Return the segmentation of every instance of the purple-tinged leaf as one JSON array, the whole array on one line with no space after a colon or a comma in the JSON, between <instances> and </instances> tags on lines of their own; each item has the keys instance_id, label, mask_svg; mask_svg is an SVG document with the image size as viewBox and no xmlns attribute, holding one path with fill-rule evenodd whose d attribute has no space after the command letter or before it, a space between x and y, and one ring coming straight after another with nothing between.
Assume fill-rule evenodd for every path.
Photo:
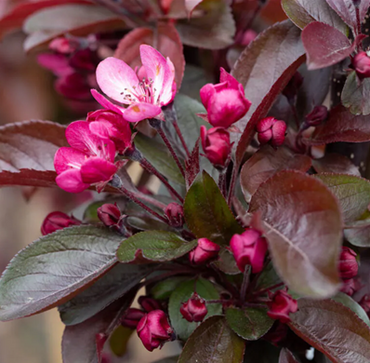
<instances>
[{"instance_id":1,"label":"purple-tinged leaf","mask_svg":"<svg viewBox=\"0 0 370 363\"><path fill-rule=\"evenodd\" d=\"M267 314L267 309L261 308L246 308L242 309L236 308L230 308L226 310L226 320L229 325L236 334L242 338L249 341L254 341L259 339L268 332L274 323L274 320L270 318Z\"/></svg>"},{"instance_id":2,"label":"purple-tinged leaf","mask_svg":"<svg viewBox=\"0 0 370 363\"><path fill-rule=\"evenodd\" d=\"M305 299L299 299L298 302L299 311L291 315L292 322L288 325L295 333L315 348L323 353L334 363L367 363L370 359L370 328L351 310L340 303L330 300L325 300L321 301Z\"/></svg>"},{"instance_id":3,"label":"purple-tinged leaf","mask_svg":"<svg viewBox=\"0 0 370 363\"><path fill-rule=\"evenodd\" d=\"M211 265L215 267L224 273L228 275L235 275L240 274L240 271L236 264L236 263L235 259L233 255L227 248L223 247L222 247L218 255L218 256L217 260L211 262Z\"/></svg>"},{"instance_id":4,"label":"purple-tinged leaf","mask_svg":"<svg viewBox=\"0 0 370 363\"><path fill-rule=\"evenodd\" d=\"M259 150L243 165L240 176L240 180L243 191L246 198L250 200L250 197L258 188L260 184L261 184L278 172L284 170L297 170L305 172L311 167L311 158L305 155L296 154L289 149L284 147L281 147L276 150L268 145L263 147Z\"/></svg>"},{"instance_id":5,"label":"purple-tinged leaf","mask_svg":"<svg viewBox=\"0 0 370 363\"><path fill-rule=\"evenodd\" d=\"M135 234L124 241L119 247L117 251L117 257L120 262L127 263L139 260L161 262L174 260L184 255L192 250L197 244L196 240L189 242L185 241L176 234L171 232L159 231L148 231Z\"/></svg>"},{"instance_id":6,"label":"purple-tinged leaf","mask_svg":"<svg viewBox=\"0 0 370 363\"><path fill-rule=\"evenodd\" d=\"M260 186L252 198L249 212L260 211L266 223L266 234L273 263L277 272L285 283L294 291L303 296L308 296L320 298L333 296L340 288L340 280L337 268L338 259L341 245L342 229L342 224L340 208L336 199L327 187L318 179L296 171L283 171L275 175Z\"/></svg>"},{"instance_id":7,"label":"purple-tinged leaf","mask_svg":"<svg viewBox=\"0 0 370 363\"><path fill-rule=\"evenodd\" d=\"M343 105L350 110L351 113L355 115L370 115L370 79L368 78L361 80L358 78L355 71L353 71L348 76L343 89L341 96L341 100Z\"/></svg>"},{"instance_id":8,"label":"purple-tinged leaf","mask_svg":"<svg viewBox=\"0 0 370 363\"><path fill-rule=\"evenodd\" d=\"M358 143L368 141L370 141L370 116L356 116L349 112L345 107L339 105L331 110L329 118L322 126L317 127L310 139L305 139L304 142L309 145L321 145L336 142L353 142Z\"/></svg>"},{"instance_id":9,"label":"purple-tinged leaf","mask_svg":"<svg viewBox=\"0 0 370 363\"><path fill-rule=\"evenodd\" d=\"M280 353L279 359L279 363L299 363L293 355L287 348L283 348Z\"/></svg>"},{"instance_id":10,"label":"purple-tinged leaf","mask_svg":"<svg viewBox=\"0 0 370 363\"><path fill-rule=\"evenodd\" d=\"M154 269L149 265L131 265L119 264L113 268L91 286L76 296L59 307L60 316L63 323L68 326L78 324L90 318L121 297L134 287L139 284L142 279Z\"/></svg>"},{"instance_id":11,"label":"purple-tinged leaf","mask_svg":"<svg viewBox=\"0 0 370 363\"><path fill-rule=\"evenodd\" d=\"M332 7L343 20L346 23L354 29L357 29L357 23L356 8L353 0L326 0L328 4ZM370 0L360 0L359 11L359 23L361 24L365 17L367 13L368 9L370 5Z\"/></svg>"},{"instance_id":12,"label":"purple-tinged leaf","mask_svg":"<svg viewBox=\"0 0 370 363\"><path fill-rule=\"evenodd\" d=\"M370 203L370 182L363 178L357 176L342 174L323 173L314 176L323 182L337 198L340 204L344 222L346 223L350 223L360 218L367 209L367 208Z\"/></svg>"},{"instance_id":13,"label":"purple-tinged leaf","mask_svg":"<svg viewBox=\"0 0 370 363\"><path fill-rule=\"evenodd\" d=\"M352 44L346 35L345 35L335 28L327 24L319 22L313 22L306 26L302 33L302 39L307 55L307 59L308 69L313 70L327 67L335 64L346 58L354 51L355 43Z\"/></svg>"},{"instance_id":14,"label":"purple-tinged leaf","mask_svg":"<svg viewBox=\"0 0 370 363\"><path fill-rule=\"evenodd\" d=\"M284 11L287 15L292 21L297 26L301 29L303 29L310 23L316 21L322 22L334 27L342 32L342 33L347 34L348 32L348 28L341 19L333 10L327 3L326 0L282 0L281 4Z\"/></svg>"},{"instance_id":15,"label":"purple-tinged leaf","mask_svg":"<svg viewBox=\"0 0 370 363\"><path fill-rule=\"evenodd\" d=\"M339 154L334 153L330 153L319 159L312 160L312 164L317 173L330 173L347 174L356 176L360 177L361 175L359 170L346 156Z\"/></svg>"},{"instance_id":16,"label":"purple-tinged leaf","mask_svg":"<svg viewBox=\"0 0 370 363\"><path fill-rule=\"evenodd\" d=\"M302 64L305 58L305 52L301 40L300 31L291 21L286 21L274 25L263 32L245 49L234 66L232 74L244 87L246 97L253 103L247 114L235 124L242 132L236 151L236 161L239 165L246 149L252 139L255 132L255 126L259 119L265 117L279 93L282 91L296 71L298 67Z\"/></svg>"},{"instance_id":17,"label":"purple-tinged leaf","mask_svg":"<svg viewBox=\"0 0 370 363\"><path fill-rule=\"evenodd\" d=\"M0 320L5 321L32 315L50 309L67 301L90 285L98 278L103 275L117 263L115 252L122 240L120 236L106 229L90 226L78 226L61 230L45 236L34 242L21 251L12 259L0 280Z\"/></svg>"},{"instance_id":18,"label":"purple-tinged leaf","mask_svg":"<svg viewBox=\"0 0 370 363\"><path fill-rule=\"evenodd\" d=\"M100 357L102 347L109 336L120 323L120 319L125 312L130 306L135 295L136 291L133 291L133 293L118 300L96 315L80 324L69 326L65 328L62 340L62 351L63 363L100 363L101 361ZM102 337L101 344L97 344L97 337L100 333Z\"/></svg>"},{"instance_id":19,"label":"purple-tinged leaf","mask_svg":"<svg viewBox=\"0 0 370 363\"><path fill-rule=\"evenodd\" d=\"M190 230L194 233L197 238L208 238L213 242L222 245L228 245L231 238L235 233L242 233L244 230L237 222L214 180L205 172L197 176L190 188L186 196L184 206L184 214L186 223Z\"/></svg>"},{"instance_id":20,"label":"purple-tinged leaf","mask_svg":"<svg viewBox=\"0 0 370 363\"><path fill-rule=\"evenodd\" d=\"M199 326L188 339L178 360L178 363L222 363L226 362L231 363L242 363L244 354L245 344L244 340L237 336L229 327L224 317L220 316L214 316L201 323Z\"/></svg>"}]
</instances>

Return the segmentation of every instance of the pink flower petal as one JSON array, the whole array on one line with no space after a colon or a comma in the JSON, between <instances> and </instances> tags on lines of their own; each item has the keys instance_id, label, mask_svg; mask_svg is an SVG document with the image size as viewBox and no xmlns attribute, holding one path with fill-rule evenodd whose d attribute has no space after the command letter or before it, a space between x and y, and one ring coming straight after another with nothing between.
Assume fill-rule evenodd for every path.
<instances>
[{"instance_id":1,"label":"pink flower petal","mask_svg":"<svg viewBox=\"0 0 370 363\"><path fill-rule=\"evenodd\" d=\"M215 94L216 90L214 85L209 83L209 84L204 85L200 90L200 97L202 102L206 109L207 107L208 109L208 103L212 96Z\"/></svg>"},{"instance_id":2,"label":"pink flower petal","mask_svg":"<svg viewBox=\"0 0 370 363\"><path fill-rule=\"evenodd\" d=\"M135 94L135 89L133 88L138 86L139 82L138 78L134 70L123 61L119 59L111 57L109 57L100 62L96 71L97 82L103 92L108 96L114 100L121 103L129 104L132 102L125 101L124 94L128 93L131 94ZM133 102L138 100L133 96Z\"/></svg>"},{"instance_id":3,"label":"pink flower petal","mask_svg":"<svg viewBox=\"0 0 370 363\"><path fill-rule=\"evenodd\" d=\"M228 82L230 88L238 89L240 84L232 75L227 72L226 72L224 68L221 67L220 70L220 83L227 82Z\"/></svg>"},{"instance_id":4,"label":"pink flower petal","mask_svg":"<svg viewBox=\"0 0 370 363\"><path fill-rule=\"evenodd\" d=\"M40 54L37 58L38 63L43 67L50 70L56 75L61 76L72 73L74 72L74 68L70 67L69 62L67 57L61 54L57 54L43 53L45 54Z\"/></svg>"},{"instance_id":5,"label":"pink flower petal","mask_svg":"<svg viewBox=\"0 0 370 363\"><path fill-rule=\"evenodd\" d=\"M89 187L89 184L84 183L81 178L81 175L80 170L76 169L72 169L65 171L56 177L56 181L57 185L62 189L68 192L73 193L79 193L83 191Z\"/></svg>"},{"instance_id":6,"label":"pink flower petal","mask_svg":"<svg viewBox=\"0 0 370 363\"><path fill-rule=\"evenodd\" d=\"M83 182L91 184L110 180L114 174L117 170L117 167L112 163L101 158L97 157L92 157L87 160L81 167L81 176Z\"/></svg>"},{"instance_id":7,"label":"pink flower petal","mask_svg":"<svg viewBox=\"0 0 370 363\"><path fill-rule=\"evenodd\" d=\"M104 121L100 120L102 121L93 121L89 123L89 127L91 132L95 135L103 139L109 139L111 135L114 133L110 130L114 127L109 121Z\"/></svg>"},{"instance_id":8,"label":"pink flower petal","mask_svg":"<svg viewBox=\"0 0 370 363\"><path fill-rule=\"evenodd\" d=\"M129 121L130 122L136 122L141 121L147 118L151 118L155 117L161 113L161 108L158 106L152 104L146 103L135 103L126 109L124 116L125 120Z\"/></svg>"},{"instance_id":9,"label":"pink flower petal","mask_svg":"<svg viewBox=\"0 0 370 363\"><path fill-rule=\"evenodd\" d=\"M86 154L78 150L72 148L66 147L62 147L57 150L54 159L54 166L57 173L60 174L64 172L73 168L75 169L79 169L86 159Z\"/></svg>"},{"instance_id":10,"label":"pink flower petal","mask_svg":"<svg viewBox=\"0 0 370 363\"><path fill-rule=\"evenodd\" d=\"M117 106L102 95L96 90L95 89L91 89L91 93L92 95L99 104L105 108L115 112L119 114L123 114L125 110L125 108Z\"/></svg>"}]
</instances>

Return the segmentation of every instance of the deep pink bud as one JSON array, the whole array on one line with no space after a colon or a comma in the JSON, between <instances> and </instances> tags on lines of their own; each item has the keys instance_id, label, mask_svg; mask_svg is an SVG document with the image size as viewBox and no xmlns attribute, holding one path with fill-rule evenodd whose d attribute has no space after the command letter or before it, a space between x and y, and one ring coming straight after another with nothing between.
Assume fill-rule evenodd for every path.
<instances>
[{"instance_id":1,"label":"deep pink bud","mask_svg":"<svg viewBox=\"0 0 370 363\"><path fill-rule=\"evenodd\" d=\"M135 329L140 321L146 314L145 312L139 309L135 308L129 308L120 323L124 326Z\"/></svg>"},{"instance_id":2,"label":"deep pink bud","mask_svg":"<svg viewBox=\"0 0 370 363\"><path fill-rule=\"evenodd\" d=\"M230 246L237 264L237 265L241 272L244 272L247 265L251 265L253 273L258 273L262 271L264 263L265 256L267 251L267 243L266 239L262 236L261 232L255 229L247 228L246 231L241 234L236 234L231 238L230 242Z\"/></svg>"},{"instance_id":3,"label":"deep pink bud","mask_svg":"<svg viewBox=\"0 0 370 363\"><path fill-rule=\"evenodd\" d=\"M147 350L152 351L157 348L162 346L166 341L172 340L173 330L169 324L166 314L161 310L154 310L144 315L144 316L140 321L137 327L137 333L143 344Z\"/></svg>"},{"instance_id":4,"label":"deep pink bud","mask_svg":"<svg viewBox=\"0 0 370 363\"><path fill-rule=\"evenodd\" d=\"M358 272L358 264L356 258L357 254L351 249L347 247L342 247L342 250L339 261L339 267L340 275L342 279L348 279L352 278L356 276Z\"/></svg>"},{"instance_id":5,"label":"deep pink bud","mask_svg":"<svg viewBox=\"0 0 370 363\"><path fill-rule=\"evenodd\" d=\"M361 288L361 284L356 280L353 278L349 279L347 279L343 280L343 284L341 289L340 291L350 296L352 296L355 292Z\"/></svg>"},{"instance_id":6,"label":"deep pink bud","mask_svg":"<svg viewBox=\"0 0 370 363\"><path fill-rule=\"evenodd\" d=\"M212 242L206 238L200 238L198 241L198 245L189 254L189 258L191 263L195 265L203 264L212 258L216 257L217 256L220 249L220 246L215 243Z\"/></svg>"},{"instance_id":7,"label":"deep pink bud","mask_svg":"<svg viewBox=\"0 0 370 363\"><path fill-rule=\"evenodd\" d=\"M49 49L50 49L56 52L64 54L70 54L74 52L78 47L78 43L76 40L69 38L61 37L60 37L53 39L49 44Z\"/></svg>"},{"instance_id":8,"label":"deep pink bud","mask_svg":"<svg viewBox=\"0 0 370 363\"><path fill-rule=\"evenodd\" d=\"M241 44L245 46L247 46L256 38L258 34L252 29L249 29L244 32L244 33L240 43Z\"/></svg>"},{"instance_id":9,"label":"deep pink bud","mask_svg":"<svg viewBox=\"0 0 370 363\"><path fill-rule=\"evenodd\" d=\"M90 100L91 98L90 88L91 88L86 79L83 75L77 72L71 72L71 73L64 75L57 79L55 83L55 87L56 91L65 97L70 99L79 100Z\"/></svg>"},{"instance_id":10,"label":"deep pink bud","mask_svg":"<svg viewBox=\"0 0 370 363\"><path fill-rule=\"evenodd\" d=\"M205 126L201 126L200 131L202 146L205 153L210 162L216 166L224 167L227 160L229 156L231 150L230 137L229 133L225 128L220 127L211 128L208 132Z\"/></svg>"},{"instance_id":11,"label":"deep pink bud","mask_svg":"<svg viewBox=\"0 0 370 363\"><path fill-rule=\"evenodd\" d=\"M77 51L77 52L72 55L70 59L70 65L74 68L83 71L87 71L94 72L96 68L97 64L97 61L95 53L88 48Z\"/></svg>"},{"instance_id":12,"label":"deep pink bud","mask_svg":"<svg viewBox=\"0 0 370 363\"><path fill-rule=\"evenodd\" d=\"M138 302L146 312L149 312L155 310L160 310L161 308L161 304L156 300L152 298L145 296L140 296L138 300Z\"/></svg>"},{"instance_id":13,"label":"deep pink bud","mask_svg":"<svg viewBox=\"0 0 370 363\"><path fill-rule=\"evenodd\" d=\"M165 214L169 221L171 226L175 227L176 228L182 227L184 223L184 214L183 207L180 205L176 203L169 203L165 209Z\"/></svg>"},{"instance_id":14,"label":"deep pink bud","mask_svg":"<svg viewBox=\"0 0 370 363\"><path fill-rule=\"evenodd\" d=\"M279 290L269 297L272 301L268 303L269 311L266 313L272 318L278 320L283 323L287 323L291 321L289 314L298 311L298 306L297 301L290 296L285 290Z\"/></svg>"},{"instance_id":15,"label":"deep pink bud","mask_svg":"<svg viewBox=\"0 0 370 363\"><path fill-rule=\"evenodd\" d=\"M46 235L54 232L61 229L75 225L80 225L82 222L78 220L72 216L71 217L66 214L61 212L56 211L48 214L45 218L43 222L41 227L41 231L42 235Z\"/></svg>"},{"instance_id":16,"label":"deep pink bud","mask_svg":"<svg viewBox=\"0 0 370 363\"><path fill-rule=\"evenodd\" d=\"M363 308L366 313L369 313L370 311L370 299L369 295L365 294L359 302L359 305Z\"/></svg>"},{"instance_id":17,"label":"deep pink bud","mask_svg":"<svg viewBox=\"0 0 370 363\"><path fill-rule=\"evenodd\" d=\"M260 120L257 124L256 129L258 133L258 139L261 145L269 143L274 147L280 146L284 143L287 126L285 122L280 120L277 120L273 117L268 117Z\"/></svg>"},{"instance_id":18,"label":"deep pink bud","mask_svg":"<svg viewBox=\"0 0 370 363\"><path fill-rule=\"evenodd\" d=\"M352 58L352 64L356 72L357 76L361 79L365 78L370 77L370 58L366 52L362 51L363 52L359 52L356 56Z\"/></svg>"},{"instance_id":19,"label":"deep pink bud","mask_svg":"<svg viewBox=\"0 0 370 363\"><path fill-rule=\"evenodd\" d=\"M243 86L233 77L222 68L221 68L220 81L221 82L215 85L211 84L207 84L201 88L200 93L201 100L207 111L208 115L208 120L213 127L222 127L227 128L240 119L245 115L251 106L251 102L246 99Z\"/></svg>"},{"instance_id":20,"label":"deep pink bud","mask_svg":"<svg viewBox=\"0 0 370 363\"><path fill-rule=\"evenodd\" d=\"M181 307L180 306L180 311L182 315L187 321L192 322L201 322L207 314L208 311L206 305L205 300L200 297L196 292L194 292L190 299L187 302L183 303Z\"/></svg>"},{"instance_id":21,"label":"deep pink bud","mask_svg":"<svg viewBox=\"0 0 370 363\"><path fill-rule=\"evenodd\" d=\"M309 126L317 126L327 119L328 115L328 110L326 106L315 106L313 110L306 116L306 124Z\"/></svg>"},{"instance_id":22,"label":"deep pink bud","mask_svg":"<svg viewBox=\"0 0 370 363\"><path fill-rule=\"evenodd\" d=\"M104 225L108 227L117 225L120 219L121 215L121 213L119 209L116 204L105 204L103 205L97 209L97 213L98 217L103 223Z\"/></svg>"}]
</instances>

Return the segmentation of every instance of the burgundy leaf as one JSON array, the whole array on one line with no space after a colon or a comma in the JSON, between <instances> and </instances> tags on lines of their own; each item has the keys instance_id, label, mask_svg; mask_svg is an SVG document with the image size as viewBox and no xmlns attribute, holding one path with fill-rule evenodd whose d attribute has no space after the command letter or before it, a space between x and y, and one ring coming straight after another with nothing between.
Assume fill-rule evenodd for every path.
<instances>
[{"instance_id":1,"label":"burgundy leaf","mask_svg":"<svg viewBox=\"0 0 370 363\"><path fill-rule=\"evenodd\" d=\"M300 30L289 21L284 21L269 28L259 35L250 46L245 49L234 66L232 74L244 86L246 97L252 102L252 106L246 116L235 124L243 133L237 146L236 155L236 162L240 163L247 147L252 139L255 132L255 126L259 119L264 117L271 107L277 96L284 88L297 69L304 62L304 49L300 37ZM289 52L285 49L289 43Z\"/></svg>"},{"instance_id":2,"label":"burgundy leaf","mask_svg":"<svg viewBox=\"0 0 370 363\"><path fill-rule=\"evenodd\" d=\"M259 150L243 165L240 176L240 180L245 196L249 199L248 194L251 195L258 189L259 185L281 170L297 170L305 172L311 167L311 160L309 156L293 153L289 148L282 147L276 150L271 147L268 144Z\"/></svg>"},{"instance_id":3,"label":"burgundy leaf","mask_svg":"<svg viewBox=\"0 0 370 363\"><path fill-rule=\"evenodd\" d=\"M346 174L358 176L361 176L359 169L345 156L340 154L330 153L319 159L312 160L312 164L317 173L333 173Z\"/></svg>"},{"instance_id":4,"label":"burgundy leaf","mask_svg":"<svg viewBox=\"0 0 370 363\"><path fill-rule=\"evenodd\" d=\"M329 118L322 126L317 127L310 139L305 139L304 142L309 145L321 145L336 142L353 142L357 143L361 142L370 141L370 116L356 116L349 112L345 107L339 105L331 110Z\"/></svg>"},{"instance_id":5,"label":"burgundy leaf","mask_svg":"<svg viewBox=\"0 0 370 363\"><path fill-rule=\"evenodd\" d=\"M283 171L275 175L260 186L252 198L249 212L261 211L263 220L269 224L266 234L273 263L277 272L285 283L294 291L304 296L321 297L328 297L334 295L340 287L340 281L337 269L338 259L341 245L342 229L341 213L337 200L324 184L315 178L296 171Z\"/></svg>"},{"instance_id":6,"label":"burgundy leaf","mask_svg":"<svg viewBox=\"0 0 370 363\"><path fill-rule=\"evenodd\" d=\"M356 8L353 0L326 0L328 4L332 7L343 20L354 29L357 29L357 23ZM370 0L361 0L359 7L359 23L361 24L366 15L367 12L370 5Z\"/></svg>"},{"instance_id":7,"label":"burgundy leaf","mask_svg":"<svg viewBox=\"0 0 370 363\"><path fill-rule=\"evenodd\" d=\"M21 28L23 23L27 17L31 15L35 12L41 9L53 7L58 5L69 4L91 4L90 0L58 0L57 2L54 0L42 0L35 2L31 2L25 1L21 3L15 7L6 15L0 19L0 39L7 33L18 28Z\"/></svg>"},{"instance_id":8,"label":"burgundy leaf","mask_svg":"<svg viewBox=\"0 0 370 363\"><path fill-rule=\"evenodd\" d=\"M183 53L183 47L178 32L172 23L159 23L157 28L155 31L150 28L136 28L122 38L115 52L114 56L124 61L132 67L134 68L141 65L139 49L141 44L147 44L153 46L165 56L170 58L175 67L175 77L177 89L180 89L185 67L185 61ZM157 42L155 46L153 42Z\"/></svg>"},{"instance_id":9,"label":"burgundy leaf","mask_svg":"<svg viewBox=\"0 0 370 363\"><path fill-rule=\"evenodd\" d=\"M283 348L280 353L279 359L279 363L298 363L298 362L291 352L288 349L284 348Z\"/></svg>"},{"instance_id":10,"label":"burgundy leaf","mask_svg":"<svg viewBox=\"0 0 370 363\"><path fill-rule=\"evenodd\" d=\"M305 299L298 299L298 305L299 309L297 313L291 315L292 322L288 325L295 333L315 348L323 353L334 363L367 363L370 359L370 328L350 309L339 303L332 300L325 300L321 301Z\"/></svg>"},{"instance_id":11,"label":"burgundy leaf","mask_svg":"<svg viewBox=\"0 0 370 363\"><path fill-rule=\"evenodd\" d=\"M307 55L308 69L312 70L327 67L337 63L349 56L353 51L355 47L355 43L352 44L346 36L342 32L327 24L319 22L313 22L306 26L302 33L302 39Z\"/></svg>"}]
</instances>

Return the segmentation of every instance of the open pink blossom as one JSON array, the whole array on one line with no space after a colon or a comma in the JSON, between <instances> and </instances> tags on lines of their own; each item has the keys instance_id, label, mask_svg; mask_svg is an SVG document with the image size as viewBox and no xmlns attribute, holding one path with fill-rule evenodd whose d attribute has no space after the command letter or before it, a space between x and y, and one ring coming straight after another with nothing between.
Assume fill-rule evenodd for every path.
<instances>
[{"instance_id":1,"label":"open pink blossom","mask_svg":"<svg viewBox=\"0 0 370 363\"><path fill-rule=\"evenodd\" d=\"M157 50L147 45L140 45L140 52L141 60L143 65L137 73L128 65L123 61L119 59L111 57L104 59L98 66L96 72L97 83L103 92L116 103L115 104L93 89L91 92L95 99L104 107L121 114L128 122L137 122L148 118L152 118L161 114L161 107L167 105L173 100L176 91L174 66L168 57L166 60ZM126 109L123 105L129 106Z\"/></svg>"},{"instance_id":2,"label":"open pink blossom","mask_svg":"<svg viewBox=\"0 0 370 363\"><path fill-rule=\"evenodd\" d=\"M77 121L70 124L66 130L66 138L71 147L63 147L58 150L54 159L54 165L58 175L56 179L58 186L68 192L77 193L86 189L92 184L109 181L117 170L114 160L116 151L114 144L111 140L104 140L91 133L88 122L82 121Z\"/></svg>"}]
</instances>

